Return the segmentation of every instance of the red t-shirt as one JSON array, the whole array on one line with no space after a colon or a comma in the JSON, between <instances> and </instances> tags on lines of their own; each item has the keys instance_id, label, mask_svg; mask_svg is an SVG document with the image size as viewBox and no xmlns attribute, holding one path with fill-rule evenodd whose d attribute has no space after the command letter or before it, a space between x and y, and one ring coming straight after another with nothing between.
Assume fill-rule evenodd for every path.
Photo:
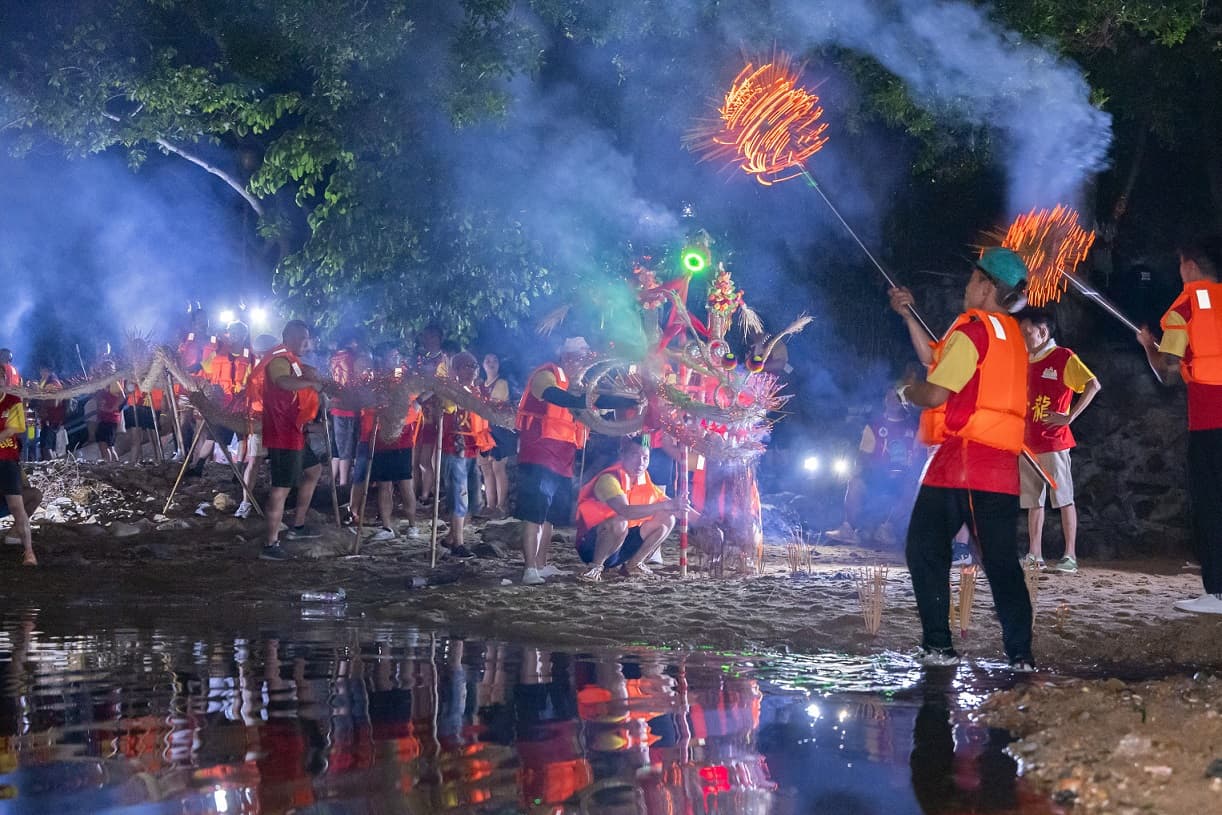
<instances>
[{"instance_id":1,"label":"red t-shirt","mask_svg":"<svg viewBox=\"0 0 1222 815\"><path fill-rule=\"evenodd\" d=\"M1069 426L1049 425L1045 420L1053 413L1068 414L1075 393L1081 393L1094 376L1071 349L1054 346L1048 352L1030 362L1028 370L1028 397L1025 436L1025 444L1034 453L1046 453L1072 449L1076 443Z\"/></svg>"},{"instance_id":2,"label":"red t-shirt","mask_svg":"<svg viewBox=\"0 0 1222 815\"><path fill-rule=\"evenodd\" d=\"M97 421L116 424L120 421L120 415L124 401L122 395L113 393L110 389L106 388L95 392L96 413Z\"/></svg>"},{"instance_id":3,"label":"red t-shirt","mask_svg":"<svg viewBox=\"0 0 1222 815\"><path fill-rule=\"evenodd\" d=\"M942 488L965 489L1016 495L1020 494L1018 456L1014 453L950 435L935 453L922 480L923 485ZM970 366L976 369L958 392L952 392L946 403L946 424L948 428L963 427L975 409L980 382L978 366L988 347L986 323L975 321L960 326L948 338L945 352L929 376L930 381L936 381L945 373ZM954 336L960 334L971 342L953 342Z\"/></svg>"}]
</instances>

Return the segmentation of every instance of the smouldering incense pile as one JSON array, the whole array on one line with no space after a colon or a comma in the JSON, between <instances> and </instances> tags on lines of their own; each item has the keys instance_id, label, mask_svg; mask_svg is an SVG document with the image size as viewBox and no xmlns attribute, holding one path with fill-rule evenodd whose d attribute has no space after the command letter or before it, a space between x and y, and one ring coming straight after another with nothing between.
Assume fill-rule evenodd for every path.
<instances>
[{"instance_id":1,"label":"smouldering incense pile","mask_svg":"<svg viewBox=\"0 0 1222 815\"><path fill-rule=\"evenodd\" d=\"M813 573L813 560L815 553L814 546L807 539L804 530L800 527L794 527L791 531L786 550L787 563L791 574L806 573Z\"/></svg>"},{"instance_id":2,"label":"smouldering incense pile","mask_svg":"<svg viewBox=\"0 0 1222 815\"><path fill-rule=\"evenodd\" d=\"M977 567L970 565L961 568L958 584L958 596L957 601L952 601L950 609L950 625L952 629L958 629L961 637L966 637L970 626L972 607L976 582ZM953 582L951 588L951 597L955 596Z\"/></svg>"}]
</instances>

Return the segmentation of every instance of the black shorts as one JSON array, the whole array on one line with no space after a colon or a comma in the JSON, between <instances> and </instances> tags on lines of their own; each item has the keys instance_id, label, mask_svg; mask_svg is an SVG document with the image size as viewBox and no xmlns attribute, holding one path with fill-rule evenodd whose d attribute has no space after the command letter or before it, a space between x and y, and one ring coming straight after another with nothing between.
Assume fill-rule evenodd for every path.
<instances>
[{"instance_id":1,"label":"black shorts","mask_svg":"<svg viewBox=\"0 0 1222 815\"><path fill-rule=\"evenodd\" d=\"M114 447L116 438L118 425L116 422L98 421L95 433L95 441L100 444L104 444Z\"/></svg>"},{"instance_id":2,"label":"black shorts","mask_svg":"<svg viewBox=\"0 0 1222 815\"><path fill-rule=\"evenodd\" d=\"M272 488L292 488L297 486L304 471L320 464L319 460L310 447L306 445L302 450L290 450L271 448L267 448Z\"/></svg>"},{"instance_id":3,"label":"black shorts","mask_svg":"<svg viewBox=\"0 0 1222 815\"><path fill-rule=\"evenodd\" d=\"M559 474L543 466L529 463L520 465L518 469L518 483L515 514L520 520L537 524L550 523L557 526L569 525L572 520L572 477Z\"/></svg>"},{"instance_id":4,"label":"black shorts","mask_svg":"<svg viewBox=\"0 0 1222 815\"><path fill-rule=\"evenodd\" d=\"M404 449L376 450L372 459L370 478L372 482L380 483L405 481L412 479L412 448Z\"/></svg>"},{"instance_id":5,"label":"black shorts","mask_svg":"<svg viewBox=\"0 0 1222 815\"><path fill-rule=\"evenodd\" d=\"M502 461L516 454L518 445L518 437L516 431L493 425L491 429L491 434L495 442L494 448L483 455L497 461Z\"/></svg>"},{"instance_id":6,"label":"black shorts","mask_svg":"<svg viewBox=\"0 0 1222 815\"><path fill-rule=\"evenodd\" d=\"M634 556L643 545L640 526L629 528L624 544L601 565L607 568L613 568L626 562ZM597 533L597 528L588 531L577 545L577 551L582 561L588 564L592 564L595 552Z\"/></svg>"},{"instance_id":7,"label":"black shorts","mask_svg":"<svg viewBox=\"0 0 1222 815\"><path fill-rule=\"evenodd\" d=\"M155 430L156 425L152 409L147 406L140 405L138 406L129 406L124 409L124 416L127 428L135 428Z\"/></svg>"},{"instance_id":8,"label":"black shorts","mask_svg":"<svg viewBox=\"0 0 1222 815\"><path fill-rule=\"evenodd\" d=\"M358 439L358 425L356 417L332 416L332 455L336 458L342 460L351 460L355 458Z\"/></svg>"},{"instance_id":9,"label":"black shorts","mask_svg":"<svg viewBox=\"0 0 1222 815\"><path fill-rule=\"evenodd\" d=\"M21 497L22 493L22 470L19 462L8 460L0 460L0 495Z\"/></svg>"}]
</instances>

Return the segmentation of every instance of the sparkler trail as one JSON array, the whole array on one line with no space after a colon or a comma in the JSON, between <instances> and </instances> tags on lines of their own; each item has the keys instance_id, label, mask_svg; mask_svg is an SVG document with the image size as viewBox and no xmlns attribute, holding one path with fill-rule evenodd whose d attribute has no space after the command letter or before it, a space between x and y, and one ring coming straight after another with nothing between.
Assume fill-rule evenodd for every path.
<instances>
[{"instance_id":1,"label":"sparkler trail","mask_svg":"<svg viewBox=\"0 0 1222 815\"><path fill-rule=\"evenodd\" d=\"M1094 231L1088 231L1080 225L1078 213L1070 207L1058 205L1052 209L1034 209L1017 217L1004 234L994 234L1000 241L1000 245L1016 252L1025 262L1029 268L1028 299L1032 305L1042 306L1051 301L1059 301L1068 284L1067 274L1071 275L1079 264L1086 258L1096 238Z\"/></svg>"}]
</instances>

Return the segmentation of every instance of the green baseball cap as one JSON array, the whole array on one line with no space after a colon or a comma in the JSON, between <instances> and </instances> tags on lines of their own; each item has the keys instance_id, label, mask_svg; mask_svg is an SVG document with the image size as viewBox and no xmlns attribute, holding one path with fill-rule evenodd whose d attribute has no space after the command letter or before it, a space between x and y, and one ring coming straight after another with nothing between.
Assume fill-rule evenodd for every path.
<instances>
[{"instance_id":1,"label":"green baseball cap","mask_svg":"<svg viewBox=\"0 0 1222 815\"><path fill-rule=\"evenodd\" d=\"M1027 266L1020 256L1011 250L1001 247L991 247L984 250L975 265L996 282L1011 288L1016 288L1028 279L1029 273Z\"/></svg>"}]
</instances>

